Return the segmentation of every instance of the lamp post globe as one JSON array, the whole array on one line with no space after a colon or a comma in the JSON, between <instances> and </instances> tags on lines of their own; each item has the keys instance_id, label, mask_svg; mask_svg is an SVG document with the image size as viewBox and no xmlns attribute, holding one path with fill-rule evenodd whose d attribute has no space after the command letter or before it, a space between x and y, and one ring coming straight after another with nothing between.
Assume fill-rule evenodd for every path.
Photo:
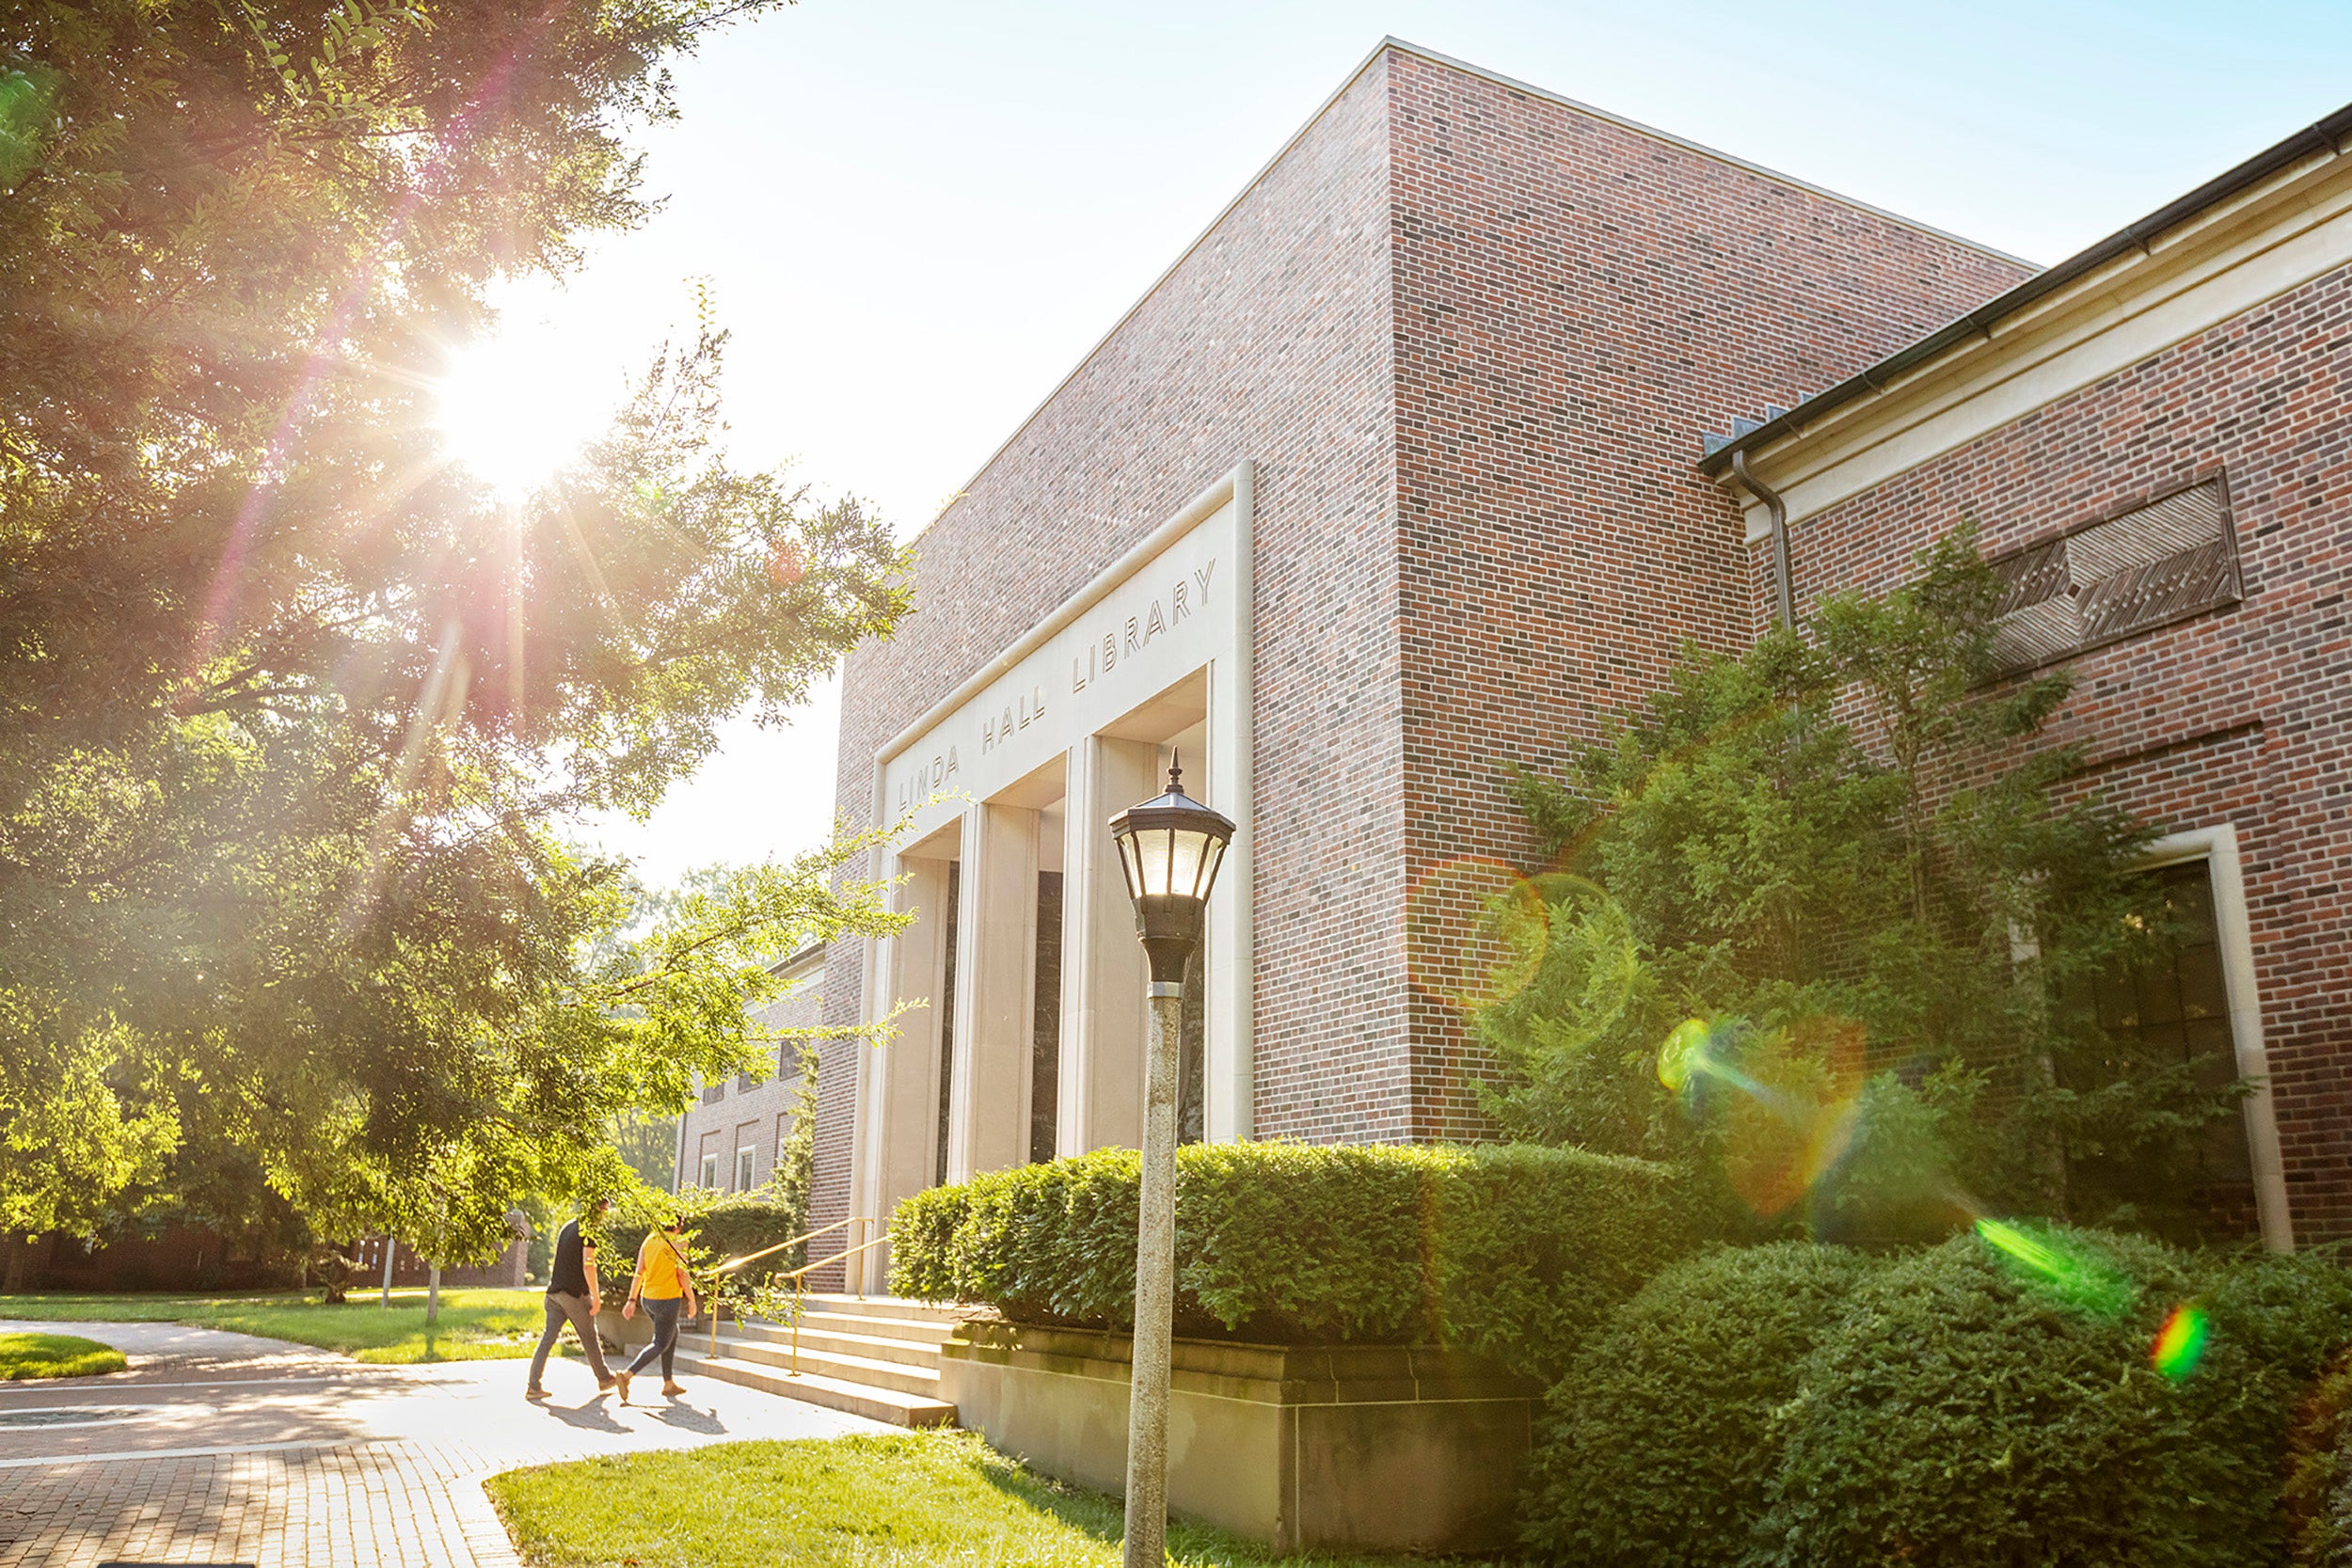
<instances>
[{"instance_id":1,"label":"lamp post globe","mask_svg":"<svg viewBox=\"0 0 2352 1568\"><path fill-rule=\"evenodd\" d=\"M1170 768L1168 790L1112 817L1110 824L1137 918L1138 934L1150 957L1153 982L1181 982L1188 958L1200 938L1204 909L1235 827L1230 818L1188 796L1182 787L1181 755Z\"/></svg>"},{"instance_id":2,"label":"lamp post globe","mask_svg":"<svg viewBox=\"0 0 2352 1568\"><path fill-rule=\"evenodd\" d=\"M1201 936L1204 910L1236 825L1183 791L1180 755L1171 766L1167 792L1119 814L1109 821L1150 965L1150 1006L1125 1498L1124 1568L1162 1568L1165 1561L1167 1422L1172 1342L1176 1126L1184 974Z\"/></svg>"}]
</instances>

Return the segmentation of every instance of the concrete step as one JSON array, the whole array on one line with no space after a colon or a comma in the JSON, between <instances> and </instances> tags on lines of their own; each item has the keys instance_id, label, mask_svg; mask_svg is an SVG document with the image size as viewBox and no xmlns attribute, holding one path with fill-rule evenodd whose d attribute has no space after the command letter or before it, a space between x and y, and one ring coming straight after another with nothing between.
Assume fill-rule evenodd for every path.
<instances>
[{"instance_id":1,"label":"concrete step","mask_svg":"<svg viewBox=\"0 0 2352 1568\"><path fill-rule=\"evenodd\" d=\"M798 1368L804 1373L855 1382L904 1394L937 1397L941 1379L936 1357L928 1366L884 1361L847 1353L812 1348L804 1338L797 1357ZM758 1341L733 1340L723 1335L720 1341L721 1358L788 1370L796 1360L789 1346Z\"/></svg>"},{"instance_id":2,"label":"concrete step","mask_svg":"<svg viewBox=\"0 0 2352 1568\"><path fill-rule=\"evenodd\" d=\"M891 1297L812 1293L805 1298L804 1310L849 1313L906 1321L935 1323L952 1325L961 1320L962 1310L954 1307Z\"/></svg>"},{"instance_id":3,"label":"concrete step","mask_svg":"<svg viewBox=\"0 0 2352 1568\"><path fill-rule=\"evenodd\" d=\"M919 1340L818 1326L813 1316L801 1325L797 1341L803 1354L814 1351L848 1355L876 1361L936 1369L940 1361L940 1339ZM795 1341L788 1326L758 1324L722 1330L722 1346L731 1341L765 1349L788 1351ZM843 1322L838 1318L829 1318L827 1322ZM853 1323L866 1320L849 1319Z\"/></svg>"},{"instance_id":4,"label":"concrete step","mask_svg":"<svg viewBox=\"0 0 2352 1568\"><path fill-rule=\"evenodd\" d=\"M802 1314L801 1330L803 1336L816 1332L898 1341L932 1353L953 1335L953 1325L921 1321L810 1310ZM788 1343L792 1331L789 1322L755 1321L727 1326L727 1330L749 1339Z\"/></svg>"},{"instance_id":5,"label":"concrete step","mask_svg":"<svg viewBox=\"0 0 2352 1568\"><path fill-rule=\"evenodd\" d=\"M931 1395L912 1393L807 1370L795 1377L784 1370L724 1354L714 1358L699 1352L689 1354L682 1346L678 1358L681 1372L688 1371L888 1423L909 1427L937 1427L956 1424L957 1407Z\"/></svg>"}]
</instances>

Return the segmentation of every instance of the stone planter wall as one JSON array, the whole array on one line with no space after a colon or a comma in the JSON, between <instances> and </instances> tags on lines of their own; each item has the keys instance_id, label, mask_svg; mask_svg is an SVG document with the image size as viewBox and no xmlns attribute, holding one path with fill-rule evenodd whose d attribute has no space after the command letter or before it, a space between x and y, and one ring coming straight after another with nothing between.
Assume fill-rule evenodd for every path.
<instances>
[{"instance_id":1,"label":"stone planter wall","mask_svg":"<svg viewBox=\"0 0 2352 1568\"><path fill-rule=\"evenodd\" d=\"M1446 1552L1487 1550L1511 1544L1514 1505L1539 1389L1486 1360L1428 1347L1284 1347L1180 1339L1174 1345L1170 1406L1168 1497L1171 1511L1288 1550L1340 1548ZM1123 1492L1131 1350L1124 1335L967 1323L943 1348L942 1396L957 1404L960 1423L1047 1475L1114 1494Z\"/></svg>"},{"instance_id":2,"label":"stone planter wall","mask_svg":"<svg viewBox=\"0 0 2352 1568\"><path fill-rule=\"evenodd\" d=\"M650 1318L642 1312L625 1321L617 1307L604 1307L599 1309L596 1320L599 1337L609 1350L617 1349L632 1351L650 1342L654 1335Z\"/></svg>"}]
</instances>

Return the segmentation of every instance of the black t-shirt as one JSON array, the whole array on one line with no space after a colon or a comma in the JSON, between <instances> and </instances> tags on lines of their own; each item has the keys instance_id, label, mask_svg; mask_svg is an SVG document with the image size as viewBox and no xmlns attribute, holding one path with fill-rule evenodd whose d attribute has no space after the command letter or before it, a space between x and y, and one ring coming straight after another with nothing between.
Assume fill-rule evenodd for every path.
<instances>
[{"instance_id":1,"label":"black t-shirt","mask_svg":"<svg viewBox=\"0 0 2352 1568\"><path fill-rule=\"evenodd\" d=\"M584 1246L578 1219L565 1223L559 1232L555 1245L553 1261L548 1293L585 1296L588 1291L584 1261Z\"/></svg>"}]
</instances>

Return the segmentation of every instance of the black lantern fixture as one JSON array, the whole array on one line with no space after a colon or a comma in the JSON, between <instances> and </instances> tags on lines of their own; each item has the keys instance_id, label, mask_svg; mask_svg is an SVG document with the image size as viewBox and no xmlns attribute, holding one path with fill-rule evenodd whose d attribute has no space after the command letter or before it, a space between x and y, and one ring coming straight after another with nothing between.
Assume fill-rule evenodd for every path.
<instances>
[{"instance_id":1,"label":"black lantern fixture","mask_svg":"<svg viewBox=\"0 0 2352 1568\"><path fill-rule=\"evenodd\" d=\"M1204 909L1236 825L1221 814L1189 797L1181 786L1181 753L1171 763L1167 792L1116 815L1108 825L1117 844L1154 984L1181 984L1191 953L1201 938Z\"/></svg>"}]
</instances>

